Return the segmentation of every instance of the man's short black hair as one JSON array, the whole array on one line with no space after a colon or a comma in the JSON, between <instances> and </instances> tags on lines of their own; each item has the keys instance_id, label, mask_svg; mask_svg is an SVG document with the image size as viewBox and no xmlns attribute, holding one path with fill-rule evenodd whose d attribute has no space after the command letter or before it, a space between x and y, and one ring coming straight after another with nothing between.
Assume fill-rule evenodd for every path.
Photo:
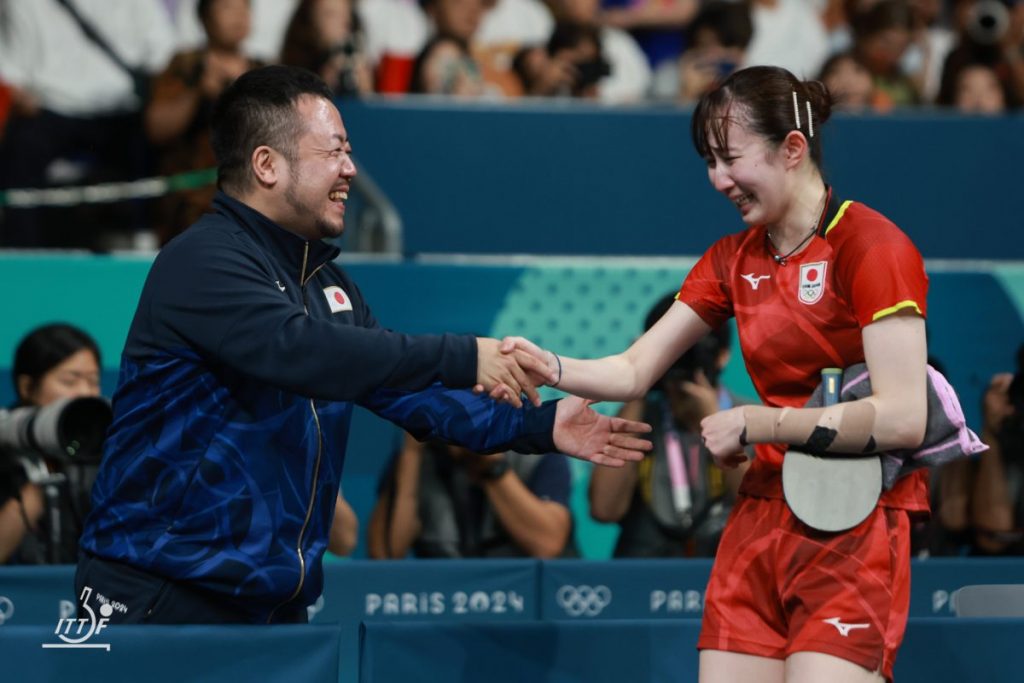
<instances>
[{"instance_id":1,"label":"man's short black hair","mask_svg":"<svg viewBox=\"0 0 1024 683\"><path fill-rule=\"evenodd\" d=\"M227 191L241 191L251 187L253 180L250 161L253 150L262 145L269 146L286 156L290 160L294 160L296 139L302 134L302 122L298 116L295 105L300 98L307 95L332 100L332 92L319 76L307 70L292 66L274 65L248 71L232 83L222 94L215 105L212 121L211 144L218 162L218 186Z\"/></svg>"}]
</instances>

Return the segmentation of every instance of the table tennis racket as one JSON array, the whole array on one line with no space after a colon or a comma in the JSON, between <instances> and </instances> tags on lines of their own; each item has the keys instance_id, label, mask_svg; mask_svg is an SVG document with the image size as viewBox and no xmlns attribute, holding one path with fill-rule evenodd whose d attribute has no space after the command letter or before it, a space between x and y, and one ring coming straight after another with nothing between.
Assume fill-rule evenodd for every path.
<instances>
[{"instance_id":1,"label":"table tennis racket","mask_svg":"<svg viewBox=\"0 0 1024 683\"><path fill-rule=\"evenodd\" d=\"M785 453L782 471L783 489L785 500L796 517L812 528L828 532L842 531L855 527L866 518L876 506L882 490L882 467L879 455L870 456L839 454L823 457L791 449ZM822 372L824 407L839 403L842 379L842 369L826 368Z\"/></svg>"}]
</instances>

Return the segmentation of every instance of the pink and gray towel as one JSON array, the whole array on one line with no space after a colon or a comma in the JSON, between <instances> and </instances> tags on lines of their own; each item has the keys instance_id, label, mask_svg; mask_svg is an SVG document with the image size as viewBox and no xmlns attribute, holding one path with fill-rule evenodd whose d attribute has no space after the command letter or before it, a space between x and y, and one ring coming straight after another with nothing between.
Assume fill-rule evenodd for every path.
<instances>
[{"instance_id":1,"label":"pink and gray towel","mask_svg":"<svg viewBox=\"0 0 1024 683\"><path fill-rule=\"evenodd\" d=\"M880 453L883 472L883 487L890 490L898 479L922 467L935 467L959 458L980 453L988 448L967 425L958 397L944 376L928 365L928 411L926 432L922 445L915 449L897 450ZM852 401L871 395L871 386L867 368L863 362L844 369L840 401ZM822 386L818 385L805 407L820 407L822 403Z\"/></svg>"}]
</instances>

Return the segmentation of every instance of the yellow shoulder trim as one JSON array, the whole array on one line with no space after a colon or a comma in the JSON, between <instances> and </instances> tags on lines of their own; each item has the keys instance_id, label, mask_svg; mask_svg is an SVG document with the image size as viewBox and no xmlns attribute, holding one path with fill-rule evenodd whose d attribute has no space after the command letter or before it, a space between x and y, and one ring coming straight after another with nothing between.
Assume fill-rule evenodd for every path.
<instances>
[{"instance_id":1,"label":"yellow shoulder trim","mask_svg":"<svg viewBox=\"0 0 1024 683\"><path fill-rule=\"evenodd\" d=\"M877 311L872 318L872 323L899 311L906 308L913 308L919 315L923 315L920 308L916 302L912 300L906 300L898 303L893 306Z\"/></svg>"},{"instance_id":2,"label":"yellow shoulder trim","mask_svg":"<svg viewBox=\"0 0 1024 683\"><path fill-rule=\"evenodd\" d=\"M852 200L847 200L842 203L836 215L827 227L824 234L826 235L836 226L843 216L848 207L853 203Z\"/></svg>"}]
</instances>

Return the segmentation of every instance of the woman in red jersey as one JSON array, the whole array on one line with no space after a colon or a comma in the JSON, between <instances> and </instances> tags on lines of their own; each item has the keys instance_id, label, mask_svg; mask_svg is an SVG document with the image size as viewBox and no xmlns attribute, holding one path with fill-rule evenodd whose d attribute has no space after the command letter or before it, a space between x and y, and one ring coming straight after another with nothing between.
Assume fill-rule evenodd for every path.
<instances>
[{"instance_id":1,"label":"woman in red jersey","mask_svg":"<svg viewBox=\"0 0 1024 683\"><path fill-rule=\"evenodd\" d=\"M820 82L802 82L780 67L753 67L736 72L698 102L691 125L694 145L706 162L710 183L736 206L746 228L713 244L688 275L671 309L625 352L593 361L559 357L517 337L506 340L505 350L542 354L552 371L561 370L560 389L595 399L624 400L640 397L694 341L735 315L746 365L764 405L738 407L709 416L702 423L702 437L720 465L731 468L744 459L743 445L755 444L756 454L723 537L709 583L699 647L701 683L724 681L875 681L892 678L893 659L905 631L909 599L909 516L927 512L927 483L922 470L902 478L882 496L869 517L848 531L826 534L796 520L782 496L781 465L788 444L820 452L857 453L913 448L923 441L927 416L925 323L927 280L920 254L904 233L885 217L861 203L843 200L822 178L820 132L831 112L831 96ZM845 367L865 361L871 375L872 395L825 408L803 408L826 367Z\"/></svg>"}]
</instances>

